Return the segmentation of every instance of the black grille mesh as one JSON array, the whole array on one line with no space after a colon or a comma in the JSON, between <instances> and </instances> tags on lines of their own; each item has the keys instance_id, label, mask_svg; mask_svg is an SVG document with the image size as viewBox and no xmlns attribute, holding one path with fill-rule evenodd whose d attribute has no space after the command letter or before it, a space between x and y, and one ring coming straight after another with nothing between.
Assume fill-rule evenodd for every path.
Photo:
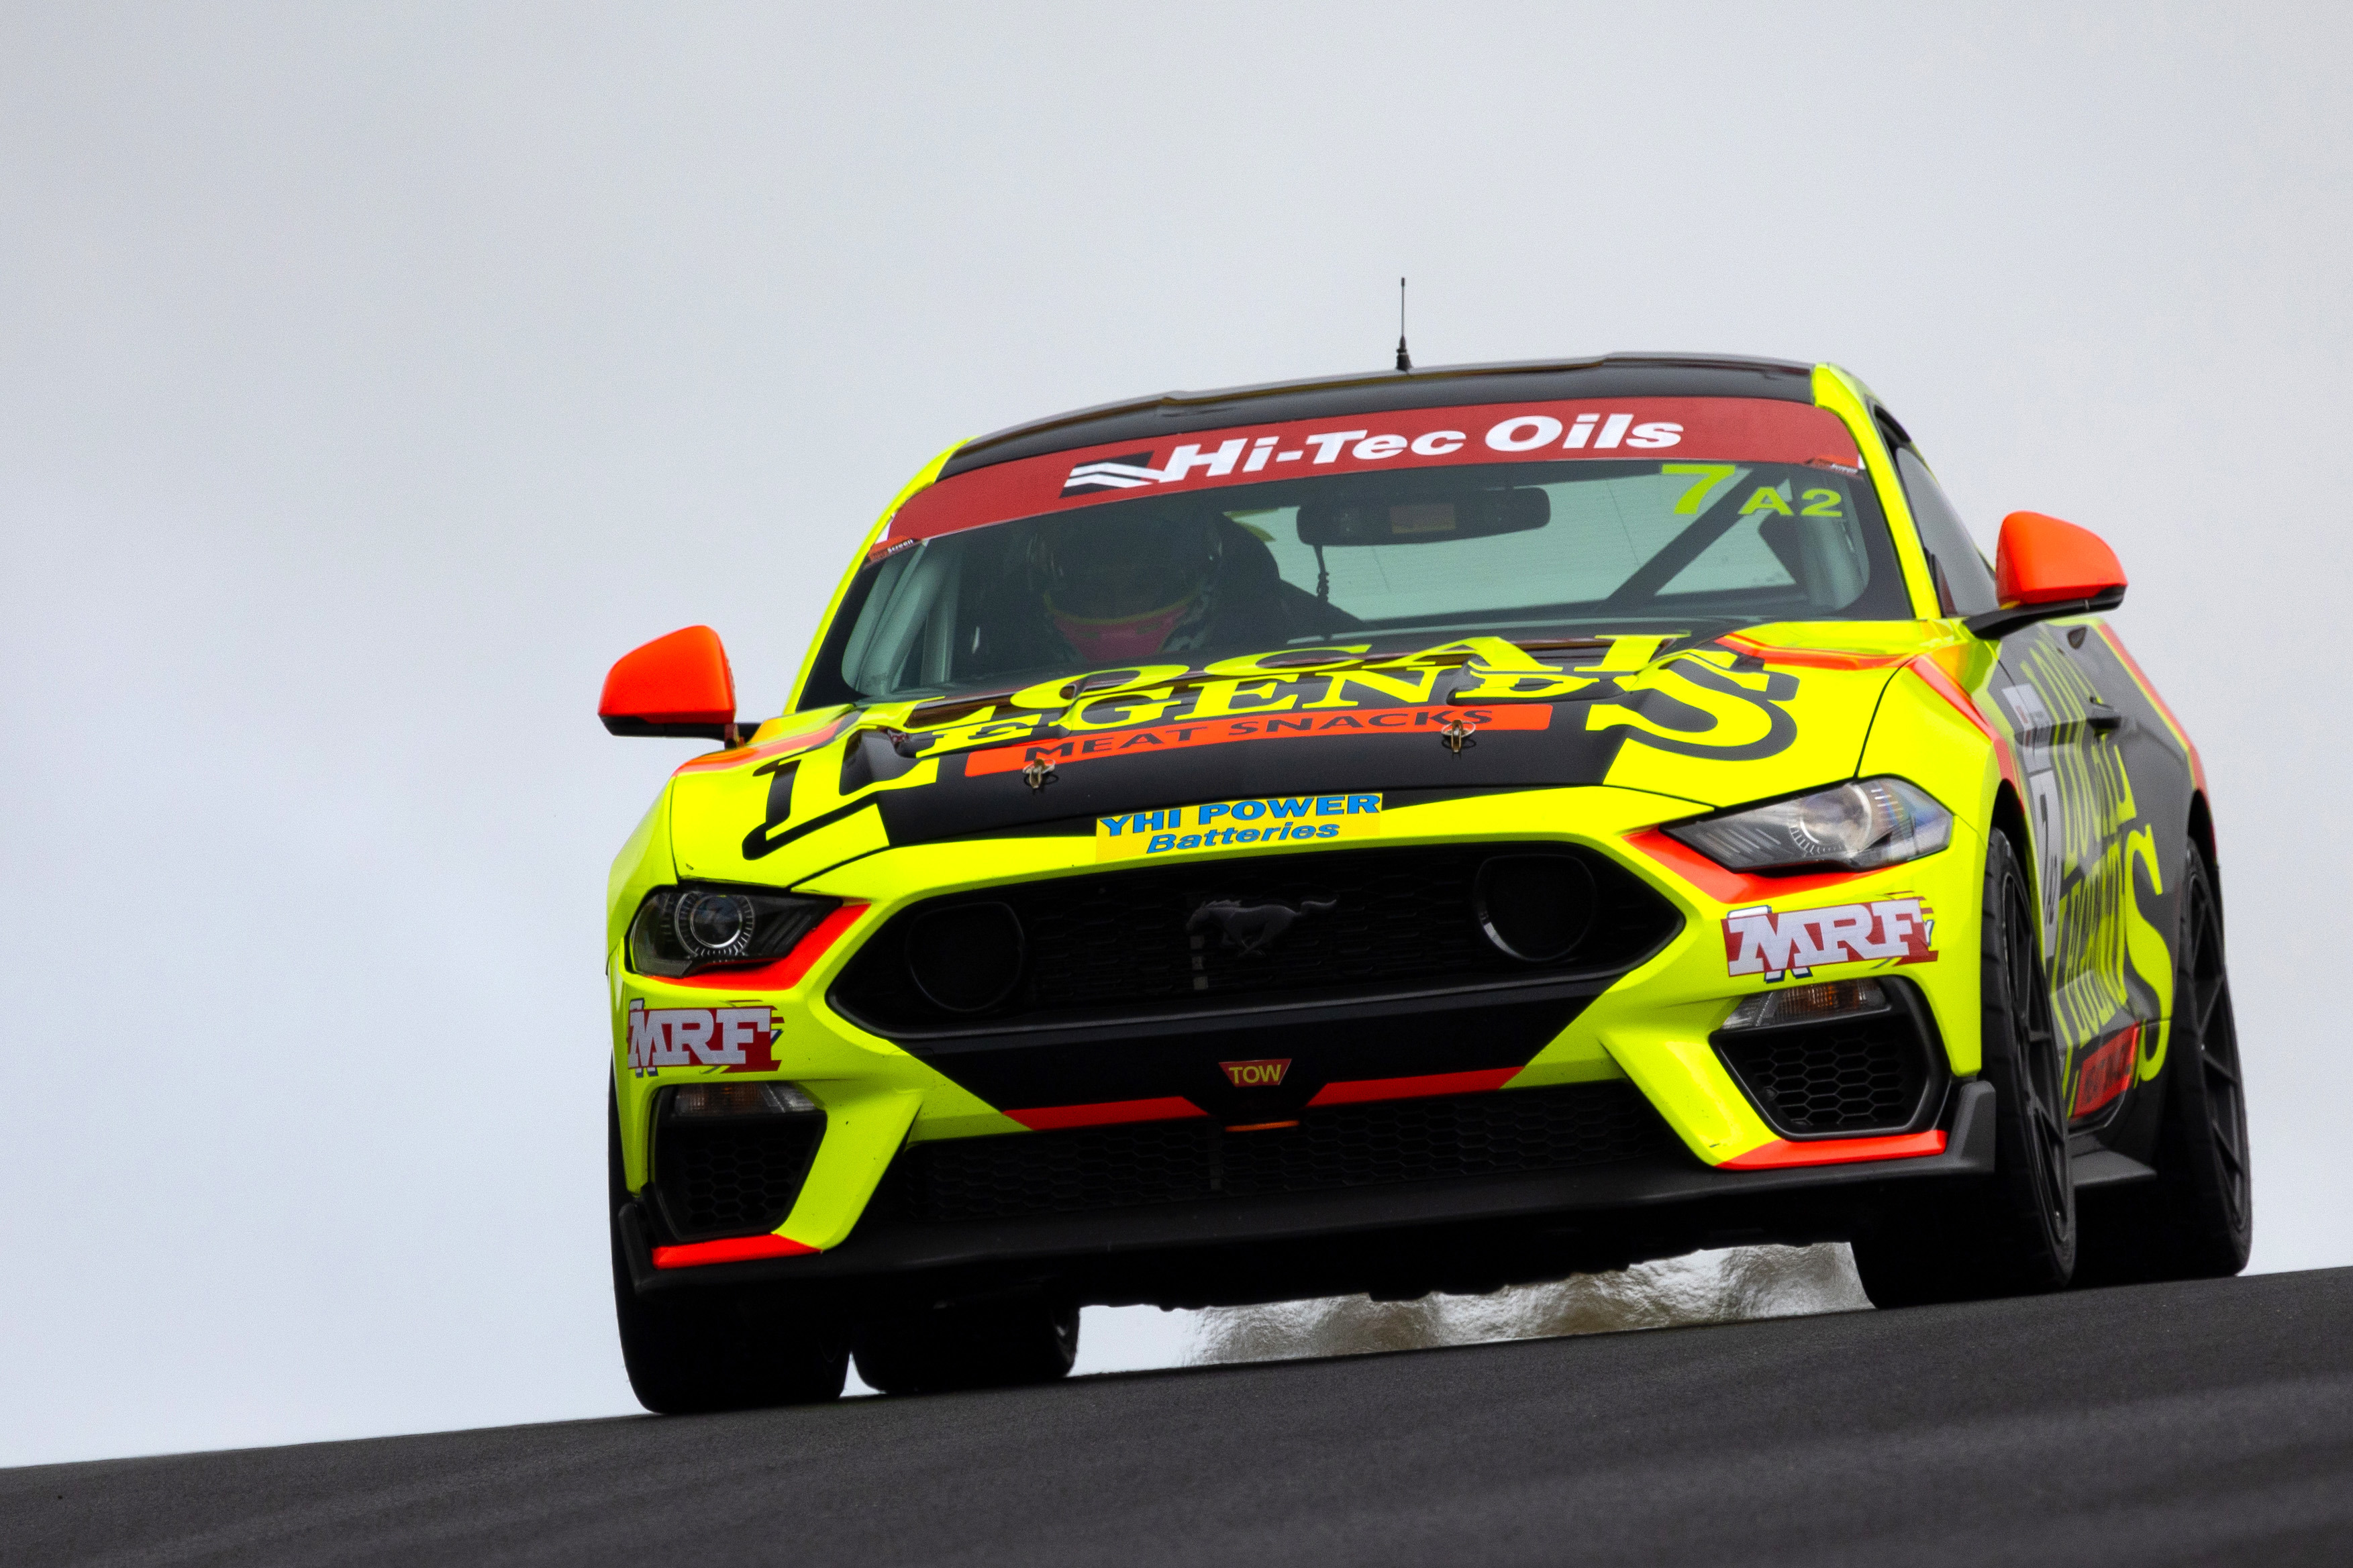
<instances>
[{"instance_id":1,"label":"black grille mesh","mask_svg":"<svg viewBox=\"0 0 2353 1568\"><path fill-rule=\"evenodd\" d=\"M1145 996L1176 997L1199 989L1227 995L1384 979L1412 979L1478 969L1484 954L1468 909L1472 857L1444 854L1349 858L1348 863L1234 865L1090 878L1057 890L1072 896L1039 900L1027 918L1041 955L1056 955L1038 967L1037 998L1039 1007L1075 1007ZM1194 908L1211 895L1242 899L1329 896L1339 907L1303 918L1263 952L1240 956L1212 935L1186 931Z\"/></svg>"},{"instance_id":2,"label":"black grille mesh","mask_svg":"<svg viewBox=\"0 0 2353 1568\"><path fill-rule=\"evenodd\" d=\"M1571 847L1544 844L1458 846L1277 854L1057 879L989 889L984 897L1013 906L1028 938L1022 983L994 1016L1036 1011L1219 1005L1239 996L1319 989L1347 991L1514 977L1553 971L1606 971L1631 964L1671 935L1679 919L1666 901L1605 857ZM1564 855L1581 860L1593 874L1599 901L1588 936L1556 963L1529 966L1497 952L1481 932L1472 905L1480 864L1495 853ZM908 926L923 911L955 900L919 904L895 917L854 959L833 994L838 1006L883 1030L958 1021L928 1005L908 983L903 944ZM1332 907L1303 916L1258 952L1240 953L1213 931L1188 930L1195 911L1209 900L1329 901Z\"/></svg>"},{"instance_id":3,"label":"black grille mesh","mask_svg":"<svg viewBox=\"0 0 2353 1568\"><path fill-rule=\"evenodd\" d=\"M1930 1072L1926 1045L1907 1016L1898 1012L1842 1024L1770 1033L1745 1038L1736 1034L1719 1037L1719 1052L1777 1131L1802 1135L1905 1131L1916 1117Z\"/></svg>"},{"instance_id":4,"label":"black grille mesh","mask_svg":"<svg viewBox=\"0 0 2353 1568\"><path fill-rule=\"evenodd\" d=\"M1207 1121L1192 1120L946 1141L912 1145L891 1173L887 1202L906 1217L942 1222L1100 1210L1187 1200L1310 1192L1440 1178L1575 1168L1679 1148L1665 1124L1630 1085L1614 1082L1309 1110L1297 1127L1231 1133Z\"/></svg>"},{"instance_id":5,"label":"black grille mesh","mask_svg":"<svg viewBox=\"0 0 2353 1568\"><path fill-rule=\"evenodd\" d=\"M688 1119L662 1122L656 1139L654 1184L665 1224L678 1240L768 1232L782 1223L794 1202L824 1129L822 1115L715 1120L702 1124Z\"/></svg>"}]
</instances>

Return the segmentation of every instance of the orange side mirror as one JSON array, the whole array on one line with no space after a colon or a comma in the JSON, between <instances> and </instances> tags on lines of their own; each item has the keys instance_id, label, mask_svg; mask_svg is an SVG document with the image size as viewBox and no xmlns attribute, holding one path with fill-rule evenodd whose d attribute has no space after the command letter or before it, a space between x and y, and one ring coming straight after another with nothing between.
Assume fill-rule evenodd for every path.
<instances>
[{"instance_id":1,"label":"orange side mirror","mask_svg":"<svg viewBox=\"0 0 2353 1568\"><path fill-rule=\"evenodd\" d=\"M656 639L627 654L612 667L605 682L597 713L609 732L617 735L689 736L734 741L736 701L731 669L720 635L706 626L693 626Z\"/></svg>"},{"instance_id":2,"label":"orange side mirror","mask_svg":"<svg viewBox=\"0 0 2353 1568\"><path fill-rule=\"evenodd\" d=\"M2057 519L2034 512L2018 511L2005 517L1999 538L1996 569L1997 595L2004 606L2036 605L2063 601L2093 599L2126 587L2126 577L2113 550L2094 532Z\"/></svg>"},{"instance_id":3,"label":"orange side mirror","mask_svg":"<svg viewBox=\"0 0 2353 1568\"><path fill-rule=\"evenodd\" d=\"M2004 518L1998 542L1995 575L1997 595L2003 609L1969 617L1968 626L1978 636L1995 639L2035 622L2057 616L2113 609L2122 603L2128 582L2115 553L2104 541L2088 530L2043 514L2020 510Z\"/></svg>"}]
</instances>

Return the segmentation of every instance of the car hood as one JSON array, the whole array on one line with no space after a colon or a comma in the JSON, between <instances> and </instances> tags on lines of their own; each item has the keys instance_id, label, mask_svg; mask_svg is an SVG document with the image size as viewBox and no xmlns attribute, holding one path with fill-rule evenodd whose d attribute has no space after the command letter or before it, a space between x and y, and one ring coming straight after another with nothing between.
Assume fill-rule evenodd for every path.
<instances>
[{"instance_id":1,"label":"car hood","mask_svg":"<svg viewBox=\"0 0 2353 1568\"><path fill-rule=\"evenodd\" d=\"M1660 638L1636 637L1535 653L1480 637L1382 661L1285 668L1225 659L1216 672L1090 692L1079 703L1045 710L995 703L842 710L770 722L749 746L690 762L674 780L670 816L674 854L683 875L785 884L871 849L987 835L1093 832L1094 819L1188 802L1379 792L1398 804L1491 791L1606 784L1688 800L1694 812L1788 794L1853 774L1882 691L1897 668L1952 639L1936 623L1808 623L1762 628L1662 653Z\"/></svg>"}]
</instances>

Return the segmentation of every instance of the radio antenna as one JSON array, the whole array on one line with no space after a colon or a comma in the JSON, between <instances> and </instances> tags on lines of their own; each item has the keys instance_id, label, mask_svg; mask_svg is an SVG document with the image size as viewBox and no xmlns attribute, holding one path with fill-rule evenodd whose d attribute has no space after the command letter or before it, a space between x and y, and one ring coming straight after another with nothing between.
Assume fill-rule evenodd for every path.
<instances>
[{"instance_id":1,"label":"radio antenna","mask_svg":"<svg viewBox=\"0 0 2353 1568\"><path fill-rule=\"evenodd\" d=\"M1399 321L1400 333L1396 353L1396 369L1400 372L1407 372L1412 369L1406 334L1406 278L1401 276L1399 281Z\"/></svg>"}]
</instances>

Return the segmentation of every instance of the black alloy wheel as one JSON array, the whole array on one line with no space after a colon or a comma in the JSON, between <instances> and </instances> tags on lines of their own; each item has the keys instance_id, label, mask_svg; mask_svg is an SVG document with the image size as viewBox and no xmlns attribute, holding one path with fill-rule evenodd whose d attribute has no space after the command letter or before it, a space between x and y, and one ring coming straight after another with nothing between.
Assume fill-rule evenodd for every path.
<instances>
[{"instance_id":1,"label":"black alloy wheel","mask_svg":"<svg viewBox=\"0 0 2353 1568\"><path fill-rule=\"evenodd\" d=\"M1987 1068L1998 1089L2022 1112L2012 1126L1999 1125L1997 1170L2010 1172L2010 1206L2018 1212L2019 1281L2027 1290L2063 1287L2072 1274L2077 1248L2077 1223L2062 1050L2053 1027L2046 979L2039 951L2038 926L2022 874L2005 839L1999 839L2008 864L2002 879L2005 1014L2008 1045L2000 1066ZM1995 1005L1990 975L1984 994L1988 1011ZM1994 937L1993 921L1987 921L1987 937Z\"/></svg>"},{"instance_id":2,"label":"black alloy wheel","mask_svg":"<svg viewBox=\"0 0 2353 1568\"><path fill-rule=\"evenodd\" d=\"M608 1085L608 1216L617 1324L627 1373L634 1394L645 1408L657 1414L681 1415L837 1400L846 1383L849 1357L847 1331L831 1314L810 1310L789 1291L773 1287L697 1287L649 1297L638 1294L624 1257L618 1213L630 1197L626 1188L615 1099Z\"/></svg>"},{"instance_id":3,"label":"black alloy wheel","mask_svg":"<svg viewBox=\"0 0 2353 1568\"><path fill-rule=\"evenodd\" d=\"M2172 1013L2160 1080L2163 1095L2155 1159L2158 1179L2092 1194L2085 1204L2085 1257L2079 1283L2101 1285L2232 1276L2244 1268L2252 1245L2253 1212L2250 1147L2240 1054L2228 977L2221 901L2203 854L2193 845L2184 863Z\"/></svg>"},{"instance_id":4,"label":"black alloy wheel","mask_svg":"<svg viewBox=\"0 0 2353 1568\"><path fill-rule=\"evenodd\" d=\"M2077 1221L2060 1046L2054 1032L2036 921L2023 874L2005 834L1989 835L1981 923L1981 1072L1995 1089L1996 1172L1989 1181L1902 1205L1852 1240L1855 1263L1867 1294L1881 1308L2035 1293L2066 1287L2076 1265Z\"/></svg>"}]
</instances>

